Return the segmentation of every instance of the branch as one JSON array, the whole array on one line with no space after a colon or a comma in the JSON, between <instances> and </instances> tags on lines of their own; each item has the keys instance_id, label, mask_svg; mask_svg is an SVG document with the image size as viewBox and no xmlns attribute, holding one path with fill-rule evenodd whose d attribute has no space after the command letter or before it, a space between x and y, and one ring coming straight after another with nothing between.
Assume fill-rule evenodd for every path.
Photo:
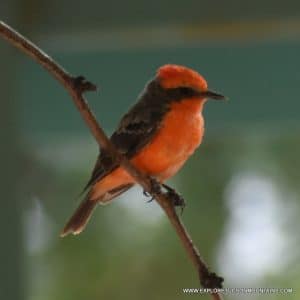
<instances>
[{"instance_id":1,"label":"branch","mask_svg":"<svg viewBox=\"0 0 300 300\"><path fill-rule=\"evenodd\" d=\"M161 186L156 180L144 174L133 166L126 157L121 154L111 142L97 121L89 107L83 94L87 91L95 91L96 87L93 83L86 81L83 76L74 77L64 69L44 52L24 37L0 20L0 35L11 44L34 59L38 63L43 66L46 70L60 82L69 93L81 116L90 130L100 147L110 152L118 164L120 164L143 188L147 192L153 196L165 212L168 217L190 258L198 271L201 285L206 288L222 288L223 278L212 272L210 272L207 266L201 257L198 250L192 240L176 212L173 203L173 199L171 195L162 191ZM212 298L218 300L222 299L221 295L217 292L212 294Z\"/></svg>"}]
</instances>

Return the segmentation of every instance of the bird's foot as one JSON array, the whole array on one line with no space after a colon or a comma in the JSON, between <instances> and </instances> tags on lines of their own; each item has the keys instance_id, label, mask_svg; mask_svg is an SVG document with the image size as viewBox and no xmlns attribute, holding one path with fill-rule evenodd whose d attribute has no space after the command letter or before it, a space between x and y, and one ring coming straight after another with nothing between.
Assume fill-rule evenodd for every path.
<instances>
[{"instance_id":1,"label":"bird's foot","mask_svg":"<svg viewBox=\"0 0 300 300\"><path fill-rule=\"evenodd\" d=\"M148 203L149 203L153 201L154 199L154 197L150 195L152 194L148 193L145 189L143 192L144 196L148 197L152 197L150 199L145 202Z\"/></svg>"},{"instance_id":2,"label":"bird's foot","mask_svg":"<svg viewBox=\"0 0 300 300\"><path fill-rule=\"evenodd\" d=\"M151 196L157 194L161 192L161 185L154 177L150 177L150 192L144 190L143 193L146 197L151 197L151 199L147 201L147 203L152 202L155 198L156 197Z\"/></svg>"},{"instance_id":3,"label":"bird's foot","mask_svg":"<svg viewBox=\"0 0 300 300\"><path fill-rule=\"evenodd\" d=\"M150 181L151 189L149 194L149 192L144 190L143 193L146 197L151 197L151 199L147 201L147 203L152 202L155 198L156 197L151 196L156 194L161 193L161 186L163 186L169 199L171 200L174 207L180 207L181 209L181 215L186 205L184 198L179 194L176 191L176 190L165 184L160 184L154 177L150 177Z\"/></svg>"},{"instance_id":4,"label":"bird's foot","mask_svg":"<svg viewBox=\"0 0 300 300\"><path fill-rule=\"evenodd\" d=\"M152 196L145 190L143 190L143 195L147 197L148 197Z\"/></svg>"},{"instance_id":5,"label":"bird's foot","mask_svg":"<svg viewBox=\"0 0 300 300\"><path fill-rule=\"evenodd\" d=\"M176 192L176 190L165 184L162 184L163 187L167 190L167 194L170 199L171 199L174 206L176 207L180 207L181 209L181 214L182 214L184 209L186 205L186 203L184 199L181 195Z\"/></svg>"}]
</instances>

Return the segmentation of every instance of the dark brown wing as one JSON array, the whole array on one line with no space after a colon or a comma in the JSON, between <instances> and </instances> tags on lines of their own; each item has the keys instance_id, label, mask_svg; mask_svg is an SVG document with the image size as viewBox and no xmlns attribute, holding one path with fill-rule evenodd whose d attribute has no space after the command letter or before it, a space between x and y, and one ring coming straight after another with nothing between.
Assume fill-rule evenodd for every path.
<instances>
[{"instance_id":1,"label":"dark brown wing","mask_svg":"<svg viewBox=\"0 0 300 300\"><path fill-rule=\"evenodd\" d=\"M118 150L130 159L152 140L153 137L157 132L161 125L161 122L164 115L168 110L168 105L161 105L165 102L158 102L157 99L162 95L159 95L154 91L149 92L149 87L139 100L121 120L117 129L111 136L111 140ZM102 150L99 156L91 176L84 190L86 190L99 180L104 177L118 166L110 155L104 150Z\"/></svg>"},{"instance_id":2,"label":"dark brown wing","mask_svg":"<svg viewBox=\"0 0 300 300\"><path fill-rule=\"evenodd\" d=\"M111 136L111 140L121 153L125 154L129 160L130 159L152 140L160 127L163 117L168 111L171 103L185 98L198 97L200 93L192 88L182 87L171 89L163 89L159 84L158 80L154 79L147 85L139 100L124 116L121 120L117 129ZM85 191L96 182L107 175L118 166L110 155L104 150L102 150L99 156L91 176L84 190Z\"/></svg>"}]
</instances>

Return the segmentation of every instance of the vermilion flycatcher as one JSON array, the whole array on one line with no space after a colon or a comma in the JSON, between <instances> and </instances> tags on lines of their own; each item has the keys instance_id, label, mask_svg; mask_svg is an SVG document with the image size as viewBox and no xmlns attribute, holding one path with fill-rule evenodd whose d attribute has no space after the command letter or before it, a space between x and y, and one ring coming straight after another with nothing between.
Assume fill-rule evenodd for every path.
<instances>
[{"instance_id":1,"label":"vermilion flycatcher","mask_svg":"<svg viewBox=\"0 0 300 300\"><path fill-rule=\"evenodd\" d=\"M111 135L111 141L121 153L125 155L133 164L137 168L149 175L154 177L161 183L175 174L200 144L204 133L204 122L202 114L203 106L208 98L217 99L224 99L224 96L208 90L206 81L199 73L184 66L172 65L164 65L158 69L156 77L148 83L138 101L121 120L117 130ZM78 234L83 230L97 204L105 204L126 191L134 185L135 181L123 168L116 164L110 154L103 150L100 154L86 187L87 195L63 229L61 237L70 233Z\"/></svg>"}]
</instances>

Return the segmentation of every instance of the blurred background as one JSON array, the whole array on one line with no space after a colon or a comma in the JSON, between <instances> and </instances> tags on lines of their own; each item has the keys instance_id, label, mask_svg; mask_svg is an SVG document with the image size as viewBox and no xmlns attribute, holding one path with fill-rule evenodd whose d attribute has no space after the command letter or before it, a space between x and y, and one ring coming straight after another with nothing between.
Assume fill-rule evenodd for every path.
<instances>
[{"instance_id":1,"label":"blurred background","mask_svg":"<svg viewBox=\"0 0 300 300\"><path fill-rule=\"evenodd\" d=\"M168 63L182 64L198 70L207 80L211 89L221 92L231 99L226 103L209 102L205 107L206 133L202 146L170 184L183 194L188 203L182 218L202 255L212 269L225 276L225 287L264 287L293 288L293 293L276 293L268 297L274 299L299 299L300 266L299 233L300 218L299 195L300 143L299 139L300 81L300 1L211 1L165 1L114 1L75 1L13 0L0 3L1 18L33 41L75 75L83 75L99 86L99 92L87 94L90 105L107 133L111 133L119 119L132 103L159 66ZM0 44L1 64L1 195L1 280L0 298L12 300L143 299L183 299L199 295L184 294L182 288L199 288L197 276L167 219L155 202L147 203L140 188L136 188L108 206L98 208L86 230L78 237L59 238L59 232L79 202L78 196L89 176L98 152L97 145L81 119L65 90L37 64L1 40ZM242 299L265 299L266 295L244 295ZM241 295L231 295L228 299L240 299Z\"/></svg>"}]
</instances>

